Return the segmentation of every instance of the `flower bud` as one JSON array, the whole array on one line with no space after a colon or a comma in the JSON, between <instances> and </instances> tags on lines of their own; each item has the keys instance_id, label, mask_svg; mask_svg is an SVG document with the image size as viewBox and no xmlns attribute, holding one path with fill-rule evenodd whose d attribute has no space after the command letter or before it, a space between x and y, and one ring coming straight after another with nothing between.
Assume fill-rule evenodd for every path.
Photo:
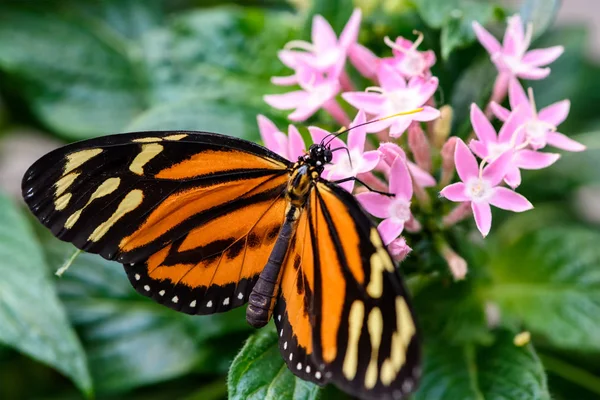
<instances>
[{"instance_id":1,"label":"flower bud","mask_svg":"<svg viewBox=\"0 0 600 400\"><path fill-rule=\"evenodd\" d=\"M408 129L408 144L417 165L422 169L430 173L432 166L431 155L430 150L430 146L421 125L417 120L411 123Z\"/></svg>"},{"instance_id":2,"label":"flower bud","mask_svg":"<svg viewBox=\"0 0 600 400\"><path fill-rule=\"evenodd\" d=\"M388 249L390 253L395 261L399 262L403 261L406 257L412 250L407 244L404 237L399 237L393 241L388 245Z\"/></svg>"},{"instance_id":3,"label":"flower bud","mask_svg":"<svg viewBox=\"0 0 600 400\"><path fill-rule=\"evenodd\" d=\"M442 222L444 227L448 228L452 226L466 218L471 215L472 211L471 207L470 202L463 202L458 205L453 209L445 216L443 217Z\"/></svg>"},{"instance_id":4,"label":"flower bud","mask_svg":"<svg viewBox=\"0 0 600 400\"><path fill-rule=\"evenodd\" d=\"M444 105L440 107L440 118L439 118L433 122L433 138L432 136L433 145L437 148L441 148L444 143L450 134L453 116L453 111L451 105Z\"/></svg>"},{"instance_id":5,"label":"flower bud","mask_svg":"<svg viewBox=\"0 0 600 400\"><path fill-rule=\"evenodd\" d=\"M453 250L450 246L446 244L440 249L442 257L444 258L455 280L460 280L464 279L468 271L468 267L466 261Z\"/></svg>"},{"instance_id":6,"label":"flower bud","mask_svg":"<svg viewBox=\"0 0 600 400\"><path fill-rule=\"evenodd\" d=\"M452 180L454 173L455 169L454 164L454 155L456 144L457 138L453 136L448 139L443 145L441 150L442 166L442 171L440 181L440 186L443 187L447 186Z\"/></svg>"}]
</instances>

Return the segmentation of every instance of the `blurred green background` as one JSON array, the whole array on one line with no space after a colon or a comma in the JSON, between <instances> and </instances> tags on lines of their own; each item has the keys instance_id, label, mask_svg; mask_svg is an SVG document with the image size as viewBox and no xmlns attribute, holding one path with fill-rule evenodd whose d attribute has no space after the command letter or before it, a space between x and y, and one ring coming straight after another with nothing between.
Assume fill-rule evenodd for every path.
<instances>
[{"instance_id":1,"label":"blurred green background","mask_svg":"<svg viewBox=\"0 0 600 400\"><path fill-rule=\"evenodd\" d=\"M514 12L503 3L472 0L304 0L286 1L118 0L58 0L12 1L0 1L0 399L63 399L89 397L104 399L226 399L228 366L252 333L242 308L222 315L192 317L174 312L134 293L120 265L82 253L61 279L52 275L73 253L73 246L57 241L39 227L22 206L19 189L22 173L37 157L64 143L117 132L158 129L210 130L258 141L256 114L265 114L283 128L288 124L284 114L270 108L261 100L264 94L286 91L269 83L270 76L288 74L275 55L291 39L309 39L311 17L322 13L339 33L355 5L365 12L359 40L380 55L389 55L382 40L385 35L411 37L413 28L426 34L421 49L434 48L439 59L432 72L441 79L438 104L451 104L455 111L453 134L468 134L468 104L488 100L495 72L487 54L475 41L469 25L475 18L501 36L504 17ZM552 65L552 75L544 81L527 83L534 87L539 108L567 97L573 102L570 117L559 129L589 146L585 153L565 154L559 162L544 171L526 171L520 191L536 205L536 210L522 215L494 214L495 229L484 244L466 235L456 239L472 270L472 279L454 286L441 279L415 292L417 311L425 330L435 334L429 341L423 388L416 399L522 398L595 399L600 397L600 170L600 67L586 55L588 29L580 23L552 26L561 4L551 0L529 0L509 3L535 25L536 38L533 47L566 46L564 55ZM270 326L253 337L230 373L230 397L243 399L253 393L258 398L344 398L332 387L324 392L295 378L283 367ZM510 336L524 327L532 332L534 345L515 352ZM497 307L503 315L499 330L491 331L485 315ZM338 129L328 117L319 113L308 122ZM494 373L514 382L497 383Z\"/></svg>"}]
</instances>

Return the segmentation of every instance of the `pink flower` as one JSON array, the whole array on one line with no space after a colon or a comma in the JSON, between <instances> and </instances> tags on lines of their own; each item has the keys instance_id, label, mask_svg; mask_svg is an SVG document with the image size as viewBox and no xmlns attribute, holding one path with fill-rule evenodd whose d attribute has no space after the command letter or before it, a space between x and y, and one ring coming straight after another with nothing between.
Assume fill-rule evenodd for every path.
<instances>
[{"instance_id":1,"label":"pink flower","mask_svg":"<svg viewBox=\"0 0 600 400\"><path fill-rule=\"evenodd\" d=\"M564 49L562 46L554 46L549 48L527 51L532 38L533 28L529 23L525 32L520 15L516 15L509 18L507 27L502 44L476 21L473 22L472 26L479 41L486 49L491 56L492 60L500 72L507 74L512 77L517 77L525 79L542 79L548 76L550 72L550 68L541 68L555 60L563 53Z\"/></svg>"},{"instance_id":2,"label":"pink flower","mask_svg":"<svg viewBox=\"0 0 600 400\"><path fill-rule=\"evenodd\" d=\"M355 127L366 122L366 117L364 112L360 111L350 125L350 129L348 133L348 146L340 139L336 137L332 138L330 133L318 127L308 127L314 143L322 143L324 138L333 151L333 158L331 163L325 166L323 177L329 180L337 180L351 177L355 177L359 174L370 172L379 164L380 154L378 151L364 151L366 139L366 131L365 126ZM350 180L339 185L351 193L354 186L354 181Z\"/></svg>"},{"instance_id":3,"label":"pink flower","mask_svg":"<svg viewBox=\"0 0 600 400\"><path fill-rule=\"evenodd\" d=\"M431 50L421 52L417 50L418 46L423 42L423 34L419 32L415 32L418 36L414 43L409 40L399 36L394 43L385 36L385 43L393 49L393 58L382 58L382 63L387 64L391 66L402 74L405 78L410 78L419 76L422 77L431 76L430 69L436 62L435 53Z\"/></svg>"},{"instance_id":4,"label":"pink flower","mask_svg":"<svg viewBox=\"0 0 600 400\"><path fill-rule=\"evenodd\" d=\"M437 78L433 77L427 79L420 77L411 78L408 84L398 71L387 65L382 65L377 74L381 87L372 87L366 92L347 92L342 94L343 98L353 106L370 114L376 114L376 119L386 117L396 113L408 111L423 107L422 111L416 113L387 119L369 124L367 128L367 132L379 132L389 127L391 137L399 137L413 121L430 121L439 117L439 111L425 104L437 90L438 82Z\"/></svg>"},{"instance_id":5,"label":"pink flower","mask_svg":"<svg viewBox=\"0 0 600 400\"><path fill-rule=\"evenodd\" d=\"M311 116L322 107L336 110L340 107L335 101L335 96L339 93L341 89L338 75L327 75L306 67L298 67L295 78L302 89L283 94L275 95L267 95L263 96L264 101L271 106L277 109L286 110L295 109L288 117L290 120L300 122L305 120Z\"/></svg>"},{"instance_id":6,"label":"pink flower","mask_svg":"<svg viewBox=\"0 0 600 400\"><path fill-rule=\"evenodd\" d=\"M348 53L349 59L356 69L365 77L372 80L376 79L378 66L381 59L374 54L370 49L358 43L351 45Z\"/></svg>"},{"instance_id":7,"label":"pink flower","mask_svg":"<svg viewBox=\"0 0 600 400\"><path fill-rule=\"evenodd\" d=\"M362 13L360 9L355 9L346 25L338 38L335 32L327 20L320 15L313 16L312 31L312 43L300 40L294 40L285 45L285 49L279 53L279 57L284 64L295 70L299 67L307 67L322 72L328 71L331 69L342 69L350 47L356 43L360 26Z\"/></svg>"},{"instance_id":8,"label":"pink flower","mask_svg":"<svg viewBox=\"0 0 600 400\"><path fill-rule=\"evenodd\" d=\"M296 161L300 156L304 154L306 147L303 139L296 127L290 124L288 128L288 134L287 136L276 127L274 123L262 115L258 115L257 118L260 134L265 146L270 150L291 161Z\"/></svg>"},{"instance_id":9,"label":"pink flower","mask_svg":"<svg viewBox=\"0 0 600 400\"><path fill-rule=\"evenodd\" d=\"M474 130L479 140L472 140L469 145L472 151L479 157L490 163L509 150L514 155L508 167L504 179L507 184L513 188L517 187L521 182L520 169L540 169L548 167L559 159L559 154L537 152L526 148L524 141L524 131L522 123L524 111L523 106L517 107L509 116L497 135L492 125L476 104L471 105L471 122Z\"/></svg>"},{"instance_id":10,"label":"pink flower","mask_svg":"<svg viewBox=\"0 0 600 400\"><path fill-rule=\"evenodd\" d=\"M512 79L509 85L509 100L512 111L521 106L523 110L515 124L524 128L525 139L530 147L536 150L543 148L548 144L552 146L563 150L577 152L585 150L585 146L561 133L557 132L557 126L563 122L568 116L570 108L570 104L569 100L565 100L554 103L538 112L535 103L532 91L529 99L524 89L516 79ZM506 121L510 115L510 111L495 103L491 103L490 106L495 115L502 121Z\"/></svg>"},{"instance_id":11,"label":"pink flower","mask_svg":"<svg viewBox=\"0 0 600 400\"><path fill-rule=\"evenodd\" d=\"M412 250L407 244L404 237L399 237L391 242L388 246L389 251L395 261L399 262L403 261L406 257Z\"/></svg>"},{"instance_id":12,"label":"pink flower","mask_svg":"<svg viewBox=\"0 0 600 400\"><path fill-rule=\"evenodd\" d=\"M407 167L404 161L399 156L394 162L392 166L389 180L390 184L389 190L395 197L390 197L374 192L369 192L361 193L356 196L363 207L372 215L383 220L379 225L378 229L386 246L397 238L403 230L405 225L412 217L410 209L410 203L413 193L412 181Z\"/></svg>"},{"instance_id":13,"label":"pink flower","mask_svg":"<svg viewBox=\"0 0 600 400\"><path fill-rule=\"evenodd\" d=\"M455 163L458 174L462 182L455 183L446 187L440 192L441 196L455 202L461 202L470 201L477 227L484 237L490 232L492 218L490 205L515 212L527 211L533 207L527 199L511 190L503 187L498 187L504 176L513 156L512 151L508 151L498 157L480 172L476 159L464 142L458 138L456 143L455 156Z\"/></svg>"},{"instance_id":14,"label":"pink flower","mask_svg":"<svg viewBox=\"0 0 600 400\"><path fill-rule=\"evenodd\" d=\"M377 168L388 174L393 163L399 156L404 162L405 160L411 176L415 183L423 188L435 186L436 182L435 178L426 171L422 169L414 163L407 159L407 157L403 149L393 142L380 143L380 144L378 149L381 155L380 162Z\"/></svg>"}]
</instances>

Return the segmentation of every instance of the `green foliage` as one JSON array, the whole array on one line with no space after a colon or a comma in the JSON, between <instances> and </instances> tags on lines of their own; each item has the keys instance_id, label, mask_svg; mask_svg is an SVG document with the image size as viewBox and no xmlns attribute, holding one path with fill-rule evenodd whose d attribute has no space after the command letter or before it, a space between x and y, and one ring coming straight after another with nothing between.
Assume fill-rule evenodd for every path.
<instances>
[{"instance_id":1,"label":"green foliage","mask_svg":"<svg viewBox=\"0 0 600 400\"><path fill-rule=\"evenodd\" d=\"M286 366L279 352L278 343L278 335L271 327L267 327L250 337L231 365L228 378L229 398L235 400L253 400L264 399L271 400L282 399L305 400L315 400L319 398L319 387L312 383L304 381L294 376Z\"/></svg>"},{"instance_id":2,"label":"green foliage","mask_svg":"<svg viewBox=\"0 0 600 400\"><path fill-rule=\"evenodd\" d=\"M14 203L4 196L0 196L0 272L0 343L11 347L55 368L70 378L86 394L91 394L92 384L88 370L86 356L79 340L68 320L63 305L59 300L44 259L44 255L27 220Z\"/></svg>"},{"instance_id":3,"label":"green foliage","mask_svg":"<svg viewBox=\"0 0 600 400\"><path fill-rule=\"evenodd\" d=\"M265 114L283 129L287 122L285 115L265 105L261 96L288 90L271 84L270 77L289 74L276 55L290 39L308 39L313 15L323 14L339 34L356 4L368 4L360 39L378 54L390 55L382 36L411 35L414 28L426 34L420 49L434 49L438 60L434 71L444 87L436 97L454 109L452 134L467 138L471 132L468 116L470 103L486 105L497 72L485 50L475 42L470 23L476 20L498 35L503 31L503 17L514 13L489 0L420 0L389 2L378 0L313 0L301 12L276 2L223 2L140 0L55 0L28 2L10 0L0 4L0 94L5 100L0 112L0 130L15 123L43 128L56 137L71 141L122 131L164 129L187 129L217 131L257 141L256 114ZM579 27L550 28L558 9L559 1L526 0L520 11L524 19L533 23L536 47L565 45L565 54L552 65L552 74L546 80L524 83L534 88L539 107L570 97L573 110L561 130L589 146L585 153L564 154L558 164L541 171L525 171L519 191L531 199L537 209L521 215L494 214L495 231L483 242L473 241L466 230L457 230L446 239L468 260L469 272L464 282L453 282L430 237L413 244L414 253L401 267L411 274L409 283L424 339L423 379L414 399L591 399L600 396L600 321L600 233L589 220L584 227L573 199L581 186L597 185L600 179L597 96L600 91L599 67L583 57L586 32ZM346 398L337 388L319 387L296 378L286 367L277 347L277 335L270 325L255 333L245 322L244 308L213 316L192 317L174 312L135 293L119 264L81 253L61 279L52 275L73 254L74 248L42 232L34 233L23 211L6 197L0 196L0 372L8 371L27 382L0 388L1 398L54 397L96 396L100 398L134 398L241 399L289 399ZM520 348L513 343L514 335L524 330L532 332L532 342ZM28 386L43 385L33 393ZM324 123L320 115L310 122Z\"/></svg>"},{"instance_id":4,"label":"green foliage","mask_svg":"<svg viewBox=\"0 0 600 400\"><path fill-rule=\"evenodd\" d=\"M550 399L543 367L532 346L517 347L513 343L513 336L510 332L502 331L497 333L494 343L489 346L478 346L471 344L460 346L453 346L442 340L433 340L425 343L424 377L419 390L415 396L416 400L460 399L469 400L498 399Z\"/></svg>"}]
</instances>

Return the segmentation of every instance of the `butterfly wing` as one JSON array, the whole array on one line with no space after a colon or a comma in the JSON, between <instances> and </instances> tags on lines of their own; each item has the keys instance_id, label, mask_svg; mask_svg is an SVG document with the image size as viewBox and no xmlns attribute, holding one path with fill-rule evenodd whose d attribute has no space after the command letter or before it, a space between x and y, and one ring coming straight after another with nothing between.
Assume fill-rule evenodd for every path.
<instances>
[{"instance_id":1,"label":"butterfly wing","mask_svg":"<svg viewBox=\"0 0 600 400\"><path fill-rule=\"evenodd\" d=\"M32 212L59 238L73 243L79 248L125 264L129 278L138 291L180 311L200 314L226 310L244 303L268 257L284 217L288 161L260 146L243 140L216 134L197 132L144 132L109 136L73 144L53 151L36 162L24 176L22 187L24 197Z\"/></svg>"},{"instance_id":2,"label":"butterfly wing","mask_svg":"<svg viewBox=\"0 0 600 400\"><path fill-rule=\"evenodd\" d=\"M313 372L311 376L304 371L298 373L296 364L288 362L290 369L301 377L319 383L330 381L347 391L362 398L393 399L401 398L415 387L420 373L420 353L416 325L405 287L396 271L392 260L372 222L351 194L333 184L324 181L316 184L306 207L308 234L296 236L295 253L291 253L283 273L294 275L289 281L303 281L300 285L282 285L281 298L286 308L278 328L283 330L279 348L285 357L294 352L292 359L304 357ZM281 341L285 338L296 346L290 350ZM312 259L297 249L309 248Z\"/></svg>"}]
</instances>

